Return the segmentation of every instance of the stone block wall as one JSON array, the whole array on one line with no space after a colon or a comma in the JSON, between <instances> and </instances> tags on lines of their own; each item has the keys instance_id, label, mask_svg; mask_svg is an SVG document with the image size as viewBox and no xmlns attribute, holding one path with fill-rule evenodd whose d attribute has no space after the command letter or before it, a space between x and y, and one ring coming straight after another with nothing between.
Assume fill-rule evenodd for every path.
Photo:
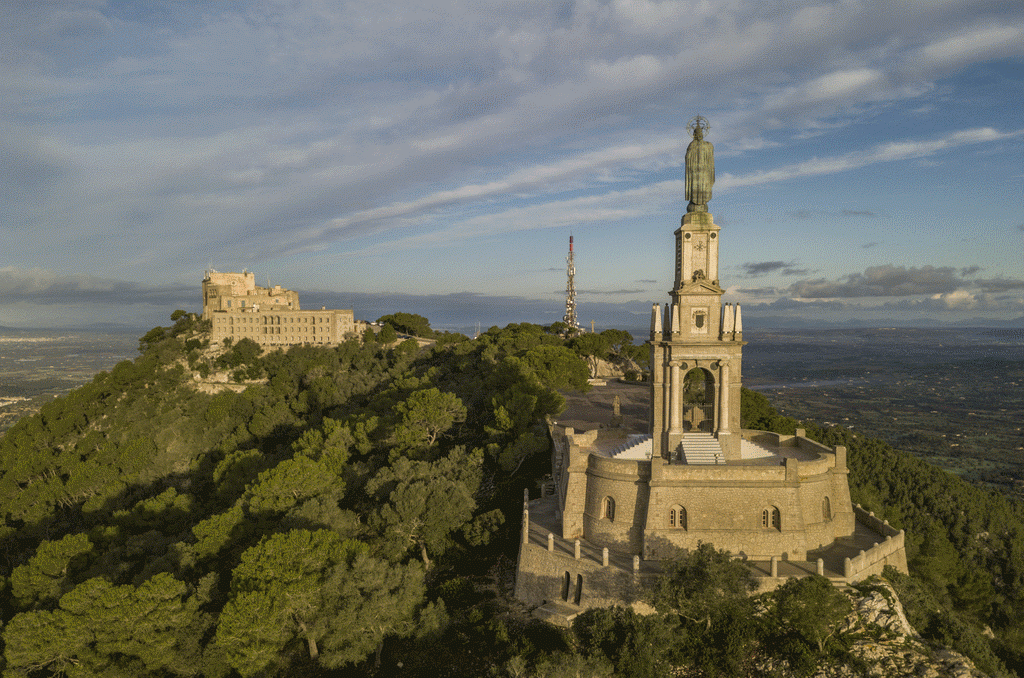
<instances>
[{"instance_id":1,"label":"stone block wall","mask_svg":"<svg viewBox=\"0 0 1024 678\"><path fill-rule=\"evenodd\" d=\"M561 434L565 436L567 449L565 455L567 467L564 472L564 481L559 486L560 510L563 518L562 537L569 540L584 536L584 516L587 498L587 468L589 455L585 448L593 444L597 436L597 430L575 433L572 428L565 428ZM552 431L552 435L557 435L555 426Z\"/></svg>"},{"instance_id":2,"label":"stone block wall","mask_svg":"<svg viewBox=\"0 0 1024 678\"><path fill-rule=\"evenodd\" d=\"M854 533L856 521L849 497L845 448L828 448L801 436L785 436L755 431L741 431L743 436L775 447L799 449L802 454L781 459L782 464L702 465L671 464L656 456L653 460L630 460L610 458L589 452L597 437L597 430L580 433L554 426L550 430L556 440L564 434L564 450L556 443L556 461L566 466L558 484L562 539L583 538L596 545L606 546L623 553L642 554L645 560L656 560L708 541L741 557L760 559L776 556L784 560L804 560L808 553ZM606 515L609 499L615 503L614 517ZM672 509L676 509L677 525L669 524ZM681 509L685 510L685 524L681 519Z\"/></svg>"},{"instance_id":3,"label":"stone block wall","mask_svg":"<svg viewBox=\"0 0 1024 678\"><path fill-rule=\"evenodd\" d=\"M555 537L550 551L546 545L533 542L521 544L515 584L515 598L535 607L557 599L577 606L582 610L615 605L632 605L643 608L642 589L657 575L633 570L629 562L610 562L606 566L601 555L591 549L581 550L580 557L576 558L572 543Z\"/></svg>"},{"instance_id":4,"label":"stone block wall","mask_svg":"<svg viewBox=\"0 0 1024 678\"><path fill-rule=\"evenodd\" d=\"M651 462L644 460L629 460L611 459L590 455L587 473L587 485L585 509L583 516L583 534L591 542L631 553L640 553L643 547L644 531L647 520L650 471ZM614 517L610 518L606 515L606 503L610 500L614 502Z\"/></svg>"},{"instance_id":5,"label":"stone block wall","mask_svg":"<svg viewBox=\"0 0 1024 678\"><path fill-rule=\"evenodd\" d=\"M872 575L880 575L886 565L891 565L904 574L908 572L905 544L905 534L903 530L897 530L884 521L880 520L871 512L866 511L859 504L854 506L856 519L884 537L884 541L869 549L861 551L857 557L845 559L844 575L848 583L860 581Z\"/></svg>"}]
</instances>

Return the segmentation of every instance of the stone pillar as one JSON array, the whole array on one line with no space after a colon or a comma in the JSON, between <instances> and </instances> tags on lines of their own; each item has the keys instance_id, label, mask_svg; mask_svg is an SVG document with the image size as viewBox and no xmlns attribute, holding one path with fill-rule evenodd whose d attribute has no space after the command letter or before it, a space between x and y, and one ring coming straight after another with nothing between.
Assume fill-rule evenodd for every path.
<instances>
[{"instance_id":1,"label":"stone pillar","mask_svg":"<svg viewBox=\"0 0 1024 678\"><path fill-rule=\"evenodd\" d=\"M778 556L771 556L770 563L770 575L773 579L778 577Z\"/></svg>"},{"instance_id":2,"label":"stone pillar","mask_svg":"<svg viewBox=\"0 0 1024 678\"><path fill-rule=\"evenodd\" d=\"M853 575L853 570L851 558L847 557L844 560L844 576L848 581Z\"/></svg>"},{"instance_id":3,"label":"stone pillar","mask_svg":"<svg viewBox=\"0 0 1024 678\"><path fill-rule=\"evenodd\" d=\"M659 337L662 331L662 325L659 310L659 305L653 303L651 323L651 341L656 341Z\"/></svg>"},{"instance_id":4,"label":"stone pillar","mask_svg":"<svg viewBox=\"0 0 1024 678\"><path fill-rule=\"evenodd\" d=\"M824 575L824 562L822 558L818 558L816 562L816 571L818 575Z\"/></svg>"},{"instance_id":5,"label":"stone pillar","mask_svg":"<svg viewBox=\"0 0 1024 678\"><path fill-rule=\"evenodd\" d=\"M633 570L634 574L639 573L640 565L640 555L633 555Z\"/></svg>"},{"instance_id":6,"label":"stone pillar","mask_svg":"<svg viewBox=\"0 0 1024 678\"><path fill-rule=\"evenodd\" d=\"M606 567L609 565L609 549L606 547L604 547L602 553L602 565Z\"/></svg>"},{"instance_id":7,"label":"stone pillar","mask_svg":"<svg viewBox=\"0 0 1024 678\"><path fill-rule=\"evenodd\" d=\"M522 538L523 544L529 544L529 531L530 527L529 520L529 514L528 510L524 509L523 514L523 533Z\"/></svg>"},{"instance_id":8,"label":"stone pillar","mask_svg":"<svg viewBox=\"0 0 1024 678\"><path fill-rule=\"evenodd\" d=\"M552 553L554 549L554 534L549 532L547 539L547 550Z\"/></svg>"},{"instance_id":9,"label":"stone pillar","mask_svg":"<svg viewBox=\"0 0 1024 678\"><path fill-rule=\"evenodd\" d=\"M574 556L578 561L581 557L581 543L579 539L576 539L574 545Z\"/></svg>"},{"instance_id":10,"label":"stone pillar","mask_svg":"<svg viewBox=\"0 0 1024 678\"><path fill-rule=\"evenodd\" d=\"M728 362L720 361L719 407L719 417L718 434L729 434L729 406L730 384L729 366Z\"/></svg>"},{"instance_id":11,"label":"stone pillar","mask_svg":"<svg viewBox=\"0 0 1024 678\"><path fill-rule=\"evenodd\" d=\"M670 364L670 433L682 433L682 427L681 416L682 412L681 402L682 392L680 380L680 361L674 359Z\"/></svg>"},{"instance_id":12,"label":"stone pillar","mask_svg":"<svg viewBox=\"0 0 1024 678\"><path fill-rule=\"evenodd\" d=\"M673 396L672 395L672 386L671 367L666 363L662 368L664 371L664 376L662 384L663 398L662 397L663 413L662 421L663 431L667 431L670 426Z\"/></svg>"}]
</instances>

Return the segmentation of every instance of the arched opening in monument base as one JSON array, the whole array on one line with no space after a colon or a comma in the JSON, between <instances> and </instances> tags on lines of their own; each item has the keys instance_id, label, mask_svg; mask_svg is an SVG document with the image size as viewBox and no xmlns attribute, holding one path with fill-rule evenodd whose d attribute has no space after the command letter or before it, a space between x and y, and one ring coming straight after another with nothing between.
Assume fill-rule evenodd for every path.
<instances>
[{"instance_id":1,"label":"arched opening in monument base","mask_svg":"<svg viewBox=\"0 0 1024 678\"><path fill-rule=\"evenodd\" d=\"M713 433L715 429L714 425L715 417L715 395L714 376L708 370L701 368L694 368L687 372L683 380L682 397L684 431L691 433Z\"/></svg>"}]
</instances>

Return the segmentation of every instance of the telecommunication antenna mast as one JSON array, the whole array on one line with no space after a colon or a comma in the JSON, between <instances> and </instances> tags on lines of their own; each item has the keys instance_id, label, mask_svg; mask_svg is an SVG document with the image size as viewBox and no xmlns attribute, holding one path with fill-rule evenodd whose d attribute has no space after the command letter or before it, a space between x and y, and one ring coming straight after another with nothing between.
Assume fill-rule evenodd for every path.
<instances>
[{"instance_id":1,"label":"telecommunication antenna mast","mask_svg":"<svg viewBox=\"0 0 1024 678\"><path fill-rule=\"evenodd\" d=\"M576 291L574 279L575 272L573 246L573 236L570 234L569 243L569 250L567 258L567 276L566 299L566 309L563 322L567 327L567 332L571 334L579 332L579 327L576 311Z\"/></svg>"}]
</instances>

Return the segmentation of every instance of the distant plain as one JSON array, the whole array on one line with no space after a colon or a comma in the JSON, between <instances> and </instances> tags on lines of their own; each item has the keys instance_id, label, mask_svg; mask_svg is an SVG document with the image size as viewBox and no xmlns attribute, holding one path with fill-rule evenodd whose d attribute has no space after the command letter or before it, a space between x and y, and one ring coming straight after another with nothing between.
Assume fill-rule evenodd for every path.
<instances>
[{"instance_id":1,"label":"distant plain","mask_svg":"<svg viewBox=\"0 0 1024 678\"><path fill-rule=\"evenodd\" d=\"M824 425L844 425L864 435L877 437L974 482L985 484L1024 498L1024 330L1000 328L799 330L763 330L744 333L744 385L765 394L776 408L787 416Z\"/></svg>"}]
</instances>

